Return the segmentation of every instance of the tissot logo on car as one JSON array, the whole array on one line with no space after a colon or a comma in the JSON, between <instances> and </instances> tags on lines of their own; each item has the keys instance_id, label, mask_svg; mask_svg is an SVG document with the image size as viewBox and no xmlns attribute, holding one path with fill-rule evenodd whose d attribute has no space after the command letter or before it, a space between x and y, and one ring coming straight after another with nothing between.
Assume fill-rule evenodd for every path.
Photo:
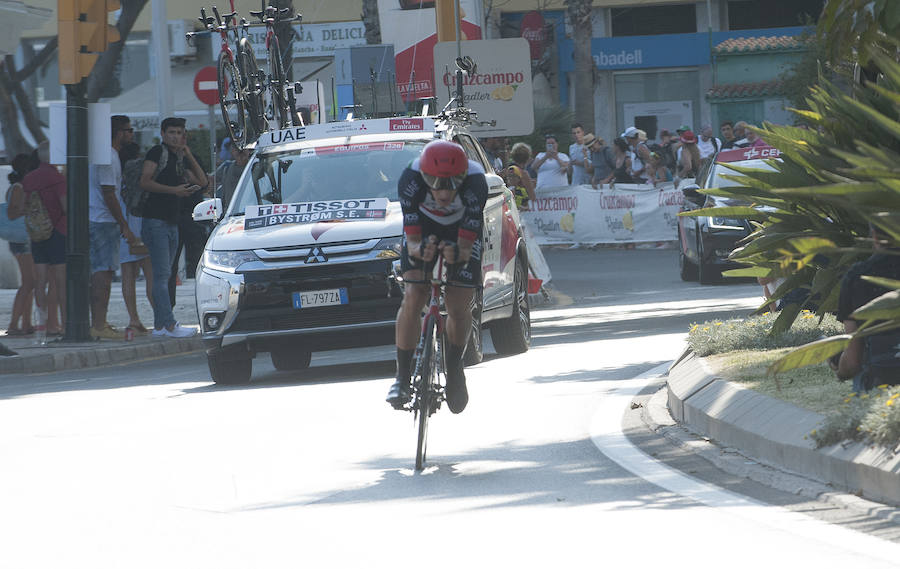
<instances>
[{"instance_id":1,"label":"tissot logo on car","mask_svg":"<svg viewBox=\"0 0 900 569\"><path fill-rule=\"evenodd\" d=\"M324 253L321 247L314 247L306 258L305 263L309 264L322 263L327 262L327 258Z\"/></svg>"},{"instance_id":2,"label":"tissot logo on car","mask_svg":"<svg viewBox=\"0 0 900 569\"><path fill-rule=\"evenodd\" d=\"M244 227L248 230L285 224L299 224L326 221L355 221L379 219L385 219L388 203L387 198L370 198L366 199L354 199L267 205L256 205L246 206Z\"/></svg>"}]
</instances>

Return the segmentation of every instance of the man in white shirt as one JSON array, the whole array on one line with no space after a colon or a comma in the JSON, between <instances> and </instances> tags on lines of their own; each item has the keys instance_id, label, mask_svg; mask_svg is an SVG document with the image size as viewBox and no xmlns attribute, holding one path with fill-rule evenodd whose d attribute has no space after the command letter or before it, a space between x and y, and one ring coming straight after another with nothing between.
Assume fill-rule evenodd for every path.
<instances>
[{"instance_id":1,"label":"man in white shirt","mask_svg":"<svg viewBox=\"0 0 900 569\"><path fill-rule=\"evenodd\" d=\"M590 175L586 172L585 165L585 160L589 158L589 151L584 144L584 131L583 126L579 123L572 123L572 134L575 141L569 148L569 153L571 173L571 185L591 184Z\"/></svg>"},{"instance_id":2,"label":"man in white shirt","mask_svg":"<svg viewBox=\"0 0 900 569\"><path fill-rule=\"evenodd\" d=\"M713 137L713 131L711 125L704 125L701 130L700 136L697 143L698 150L699 150L701 159L704 160L717 153L722 147L722 142L717 138Z\"/></svg>"},{"instance_id":3,"label":"man in white shirt","mask_svg":"<svg viewBox=\"0 0 900 569\"><path fill-rule=\"evenodd\" d=\"M92 164L89 169L89 244L91 279L91 302L92 324L90 331L92 337L110 339L124 339L124 333L114 328L106 322L112 278L118 264L117 255L121 234L129 244L139 241L131 230L121 209L118 197L122 186L122 173L118 150L134 137L129 118L122 115L115 115L111 117L112 141L109 164Z\"/></svg>"},{"instance_id":4,"label":"man in white shirt","mask_svg":"<svg viewBox=\"0 0 900 569\"><path fill-rule=\"evenodd\" d=\"M537 172L537 177L536 188L551 187L562 187L568 185L567 173L570 161L567 155L558 151L558 144L555 136L551 135L545 135L546 151L537 154L532 164L532 168Z\"/></svg>"}]
</instances>

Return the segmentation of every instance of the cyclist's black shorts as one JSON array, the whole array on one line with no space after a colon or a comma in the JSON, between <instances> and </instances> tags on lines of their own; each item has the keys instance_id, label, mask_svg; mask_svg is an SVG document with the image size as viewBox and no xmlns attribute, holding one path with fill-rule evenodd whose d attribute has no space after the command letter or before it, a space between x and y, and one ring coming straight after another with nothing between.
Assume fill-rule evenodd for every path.
<instances>
[{"instance_id":1,"label":"cyclist's black shorts","mask_svg":"<svg viewBox=\"0 0 900 569\"><path fill-rule=\"evenodd\" d=\"M455 285L482 287L482 268L481 263L483 247L482 235L480 233L474 242L471 255L467 263L450 266L447 281L450 286ZM423 223L422 230L423 242L429 235L435 235L440 243L441 240L456 242L458 228L454 226L444 226L434 223ZM404 234L401 256L401 269L403 273L415 269L423 269L426 280L434 268L434 260L426 264L425 262L419 259L410 259L407 248L407 241Z\"/></svg>"}]
</instances>

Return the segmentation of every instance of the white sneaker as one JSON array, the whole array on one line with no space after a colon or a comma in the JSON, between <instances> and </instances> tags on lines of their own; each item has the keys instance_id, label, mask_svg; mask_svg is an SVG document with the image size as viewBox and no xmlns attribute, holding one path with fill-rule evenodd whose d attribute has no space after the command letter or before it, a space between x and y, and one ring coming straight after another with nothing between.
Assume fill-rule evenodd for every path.
<instances>
[{"instance_id":1,"label":"white sneaker","mask_svg":"<svg viewBox=\"0 0 900 569\"><path fill-rule=\"evenodd\" d=\"M173 327L171 331L166 328L158 329L154 329L152 333L153 336L162 337L183 338L190 337L196 334L196 330L192 328L184 327L176 323Z\"/></svg>"},{"instance_id":2,"label":"white sneaker","mask_svg":"<svg viewBox=\"0 0 900 569\"><path fill-rule=\"evenodd\" d=\"M186 327L182 326L176 322L171 332L167 330L167 335L171 337L180 338L190 337L196 334L197 332L194 328Z\"/></svg>"}]
</instances>

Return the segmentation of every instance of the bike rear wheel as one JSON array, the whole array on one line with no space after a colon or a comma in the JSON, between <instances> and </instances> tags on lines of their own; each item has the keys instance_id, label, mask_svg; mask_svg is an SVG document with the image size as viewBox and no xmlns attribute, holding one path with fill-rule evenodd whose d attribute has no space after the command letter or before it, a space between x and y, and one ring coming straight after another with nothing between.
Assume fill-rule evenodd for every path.
<instances>
[{"instance_id":1,"label":"bike rear wheel","mask_svg":"<svg viewBox=\"0 0 900 569\"><path fill-rule=\"evenodd\" d=\"M419 356L416 368L419 372L416 382L416 409L418 425L418 433L415 470L422 470L425 464L427 449L427 434L429 417L435 411L436 397L435 388L438 378L436 323L434 316L426 316L424 346Z\"/></svg>"},{"instance_id":2,"label":"bike rear wheel","mask_svg":"<svg viewBox=\"0 0 900 569\"><path fill-rule=\"evenodd\" d=\"M270 63L271 74L269 84L273 114L279 129L288 128L291 124L289 109L287 107L286 90L286 78L282 63L280 46L277 36L273 35L270 41L268 55Z\"/></svg>"},{"instance_id":3,"label":"bike rear wheel","mask_svg":"<svg viewBox=\"0 0 900 569\"><path fill-rule=\"evenodd\" d=\"M217 81L219 96L219 102L223 121L228 135L236 146L242 149L247 142L245 111L241 80L238 70L228 53L222 51L219 55L217 66Z\"/></svg>"}]
</instances>

